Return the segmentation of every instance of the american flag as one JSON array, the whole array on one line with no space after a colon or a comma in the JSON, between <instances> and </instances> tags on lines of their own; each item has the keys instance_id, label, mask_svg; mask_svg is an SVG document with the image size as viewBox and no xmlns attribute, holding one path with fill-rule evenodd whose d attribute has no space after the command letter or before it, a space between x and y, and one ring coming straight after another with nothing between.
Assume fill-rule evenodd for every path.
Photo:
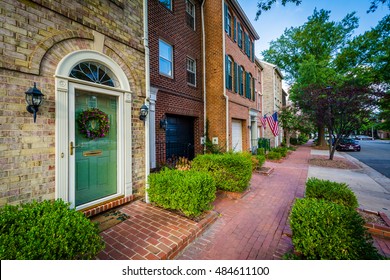
<instances>
[{"instance_id":1,"label":"american flag","mask_svg":"<svg viewBox=\"0 0 390 280\"><path fill-rule=\"evenodd\" d=\"M275 113L267 117L267 120L271 130L274 136L277 136L279 132L278 123L278 119L277 112L275 112Z\"/></svg>"},{"instance_id":2,"label":"american flag","mask_svg":"<svg viewBox=\"0 0 390 280\"><path fill-rule=\"evenodd\" d=\"M264 128L265 130L266 128L266 124L267 120L266 119L266 115L263 116L265 117L260 117L260 122L261 120L262 125Z\"/></svg>"}]
</instances>

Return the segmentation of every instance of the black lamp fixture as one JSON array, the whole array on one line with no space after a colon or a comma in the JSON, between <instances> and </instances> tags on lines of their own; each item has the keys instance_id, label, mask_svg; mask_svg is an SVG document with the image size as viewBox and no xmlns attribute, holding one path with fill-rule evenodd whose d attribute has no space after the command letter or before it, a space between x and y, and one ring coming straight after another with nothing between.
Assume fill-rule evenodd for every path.
<instances>
[{"instance_id":1,"label":"black lamp fixture","mask_svg":"<svg viewBox=\"0 0 390 280\"><path fill-rule=\"evenodd\" d=\"M164 114L164 116L160 121L160 128L163 128L161 129L166 130L168 123L166 116Z\"/></svg>"},{"instance_id":2,"label":"black lamp fixture","mask_svg":"<svg viewBox=\"0 0 390 280\"><path fill-rule=\"evenodd\" d=\"M36 121L36 114L38 111L39 110L39 106L42 105L44 98L44 96L40 90L36 87L36 83L34 81L34 87L30 88L29 90L25 92L25 98L27 103L27 107L26 108L28 112L34 115L34 124Z\"/></svg>"},{"instance_id":3,"label":"black lamp fixture","mask_svg":"<svg viewBox=\"0 0 390 280\"><path fill-rule=\"evenodd\" d=\"M146 117L148 114L148 107L144 104L143 104L140 109L140 114L139 119L143 121L145 121Z\"/></svg>"}]
</instances>

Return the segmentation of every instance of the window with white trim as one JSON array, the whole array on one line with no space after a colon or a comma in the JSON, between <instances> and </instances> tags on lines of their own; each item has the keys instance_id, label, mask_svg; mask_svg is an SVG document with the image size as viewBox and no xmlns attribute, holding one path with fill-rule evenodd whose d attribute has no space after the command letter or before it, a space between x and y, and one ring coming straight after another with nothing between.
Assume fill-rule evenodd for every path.
<instances>
[{"instance_id":1,"label":"window with white trim","mask_svg":"<svg viewBox=\"0 0 390 280\"><path fill-rule=\"evenodd\" d=\"M173 77L173 49L172 45L169 44L160 39L159 42L159 73L166 76L171 77Z\"/></svg>"},{"instance_id":2,"label":"window with white trim","mask_svg":"<svg viewBox=\"0 0 390 280\"><path fill-rule=\"evenodd\" d=\"M195 6L191 1L187 0L186 1L186 21L188 26L195 30Z\"/></svg>"},{"instance_id":3,"label":"window with white trim","mask_svg":"<svg viewBox=\"0 0 390 280\"><path fill-rule=\"evenodd\" d=\"M188 57L187 58L187 83L191 85L196 86L196 61Z\"/></svg>"}]
</instances>

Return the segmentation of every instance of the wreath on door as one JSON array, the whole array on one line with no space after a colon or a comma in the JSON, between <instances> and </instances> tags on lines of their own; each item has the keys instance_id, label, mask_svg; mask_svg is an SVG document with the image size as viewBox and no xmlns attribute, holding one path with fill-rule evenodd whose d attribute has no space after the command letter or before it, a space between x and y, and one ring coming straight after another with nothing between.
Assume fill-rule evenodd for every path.
<instances>
[{"instance_id":1,"label":"wreath on door","mask_svg":"<svg viewBox=\"0 0 390 280\"><path fill-rule=\"evenodd\" d=\"M100 138L105 137L108 133L110 128L108 115L102 111L97 108L89 108L80 113L78 120L79 127L79 131L85 138L92 139Z\"/></svg>"}]
</instances>

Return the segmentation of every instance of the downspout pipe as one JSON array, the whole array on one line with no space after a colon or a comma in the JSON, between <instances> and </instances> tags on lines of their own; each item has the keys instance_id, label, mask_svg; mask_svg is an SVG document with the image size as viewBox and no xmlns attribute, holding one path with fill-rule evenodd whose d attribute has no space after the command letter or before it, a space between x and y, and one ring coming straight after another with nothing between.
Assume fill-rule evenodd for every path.
<instances>
[{"instance_id":1,"label":"downspout pipe","mask_svg":"<svg viewBox=\"0 0 390 280\"><path fill-rule=\"evenodd\" d=\"M223 94L225 98L226 102L226 150L228 153L229 149L229 98L226 93L226 70L225 72L226 66L225 58L226 52L226 46L224 24L224 12L222 12L222 40L223 46L222 45L223 53L222 57L223 65ZM222 0L222 11L223 11L224 4L225 0Z\"/></svg>"},{"instance_id":2,"label":"downspout pipe","mask_svg":"<svg viewBox=\"0 0 390 280\"><path fill-rule=\"evenodd\" d=\"M145 99L144 104L149 108L151 104L149 103L150 99L150 54L148 42L148 0L143 0L143 5L144 27L144 33L143 40L145 52ZM148 177L150 173L150 134L149 127L150 117L147 117L144 123L145 125L145 154L144 158L145 162L145 199L146 203L150 203L148 193L149 184L148 183Z\"/></svg>"},{"instance_id":3,"label":"downspout pipe","mask_svg":"<svg viewBox=\"0 0 390 280\"><path fill-rule=\"evenodd\" d=\"M203 72L203 91L204 111L204 130L203 134L204 140L204 144L206 140L206 133L207 113L207 102L206 75L206 47L205 36L206 38L205 31L204 10L204 5L206 1L207 0L203 0L201 6L201 14L202 34L202 44ZM206 145L205 143L204 146L204 152L206 152Z\"/></svg>"}]
</instances>

